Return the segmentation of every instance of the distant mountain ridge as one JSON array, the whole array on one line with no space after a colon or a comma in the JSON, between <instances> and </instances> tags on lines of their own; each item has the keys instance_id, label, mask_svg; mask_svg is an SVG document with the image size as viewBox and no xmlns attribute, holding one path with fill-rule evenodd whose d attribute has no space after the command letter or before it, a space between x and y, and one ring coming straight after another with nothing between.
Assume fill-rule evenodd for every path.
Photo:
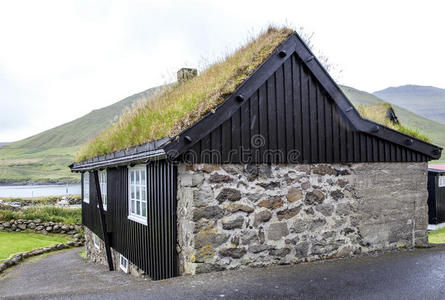
<instances>
[{"instance_id":1,"label":"distant mountain ridge","mask_svg":"<svg viewBox=\"0 0 445 300\"><path fill-rule=\"evenodd\" d=\"M76 174L72 174L67 166L73 161L74 155L80 148L84 144L115 122L123 112L134 104L141 101L148 101L161 91L163 86L159 87L155 87L133 95L111 105L100 109L94 110L82 117L17 142L10 143L0 147L0 184L17 183L53 183L78 182L80 177Z\"/></svg>"},{"instance_id":2,"label":"distant mountain ridge","mask_svg":"<svg viewBox=\"0 0 445 300\"><path fill-rule=\"evenodd\" d=\"M0 142L0 147L1 147L5 145L9 144L9 142Z\"/></svg>"},{"instance_id":3,"label":"distant mountain ridge","mask_svg":"<svg viewBox=\"0 0 445 300\"><path fill-rule=\"evenodd\" d=\"M419 115L445 124L445 89L430 86L412 85L403 85L405 86L391 87L372 93L376 96L386 101L414 112Z\"/></svg>"},{"instance_id":4,"label":"distant mountain ridge","mask_svg":"<svg viewBox=\"0 0 445 300\"><path fill-rule=\"evenodd\" d=\"M21 183L54 183L79 182L80 178L77 174L72 174L67 166L72 162L74 154L87 142L109 126L128 108L140 101L148 101L162 91L163 86L149 89L126 98L109 106L95 110L80 118L20 141L4 145L0 144L0 184ZM429 136L435 144L445 146L445 125L420 116L398 105L393 105L394 110L403 123L419 130ZM381 103L385 102L375 95L346 86L340 87L355 106ZM393 93L391 87L388 92Z\"/></svg>"},{"instance_id":5,"label":"distant mountain ridge","mask_svg":"<svg viewBox=\"0 0 445 300\"><path fill-rule=\"evenodd\" d=\"M362 105L369 105L390 102L397 116L403 124L418 130L429 137L433 143L441 147L445 147L445 124L435 121L419 115L411 111L389 101L385 101L373 94L355 89L347 86L340 86L342 90L348 98L355 106ZM442 157L442 160L445 156L445 153Z\"/></svg>"}]
</instances>

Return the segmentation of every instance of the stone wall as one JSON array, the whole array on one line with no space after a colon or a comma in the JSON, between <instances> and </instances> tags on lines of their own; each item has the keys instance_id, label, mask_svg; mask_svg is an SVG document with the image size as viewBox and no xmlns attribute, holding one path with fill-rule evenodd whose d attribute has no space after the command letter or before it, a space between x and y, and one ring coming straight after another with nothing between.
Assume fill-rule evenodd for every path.
<instances>
[{"instance_id":1,"label":"stone wall","mask_svg":"<svg viewBox=\"0 0 445 300\"><path fill-rule=\"evenodd\" d=\"M99 242L99 249L94 245L93 238L94 233L89 229L85 226L85 258L90 261L96 263L102 264L108 266L104 242L99 238L97 239ZM139 268L128 260L128 266L129 264L128 270L130 274L135 276L140 277L144 276L145 274L143 270ZM111 247L111 252L113 261L114 269L118 271L122 271L120 267L120 253Z\"/></svg>"},{"instance_id":2,"label":"stone wall","mask_svg":"<svg viewBox=\"0 0 445 300\"><path fill-rule=\"evenodd\" d=\"M222 165L200 164L191 165L181 164L178 169L178 249L181 274L192 274L227 269L276 264L286 264L366 253L376 251L427 245L427 163L381 163L344 165Z\"/></svg>"},{"instance_id":3,"label":"stone wall","mask_svg":"<svg viewBox=\"0 0 445 300\"><path fill-rule=\"evenodd\" d=\"M73 237L80 242L84 242L81 234L82 230L82 225L69 225L60 223L48 222L43 222L39 219L30 220L18 219L19 220L1 221L0 219L0 231L13 232L19 232L24 231L37 233L44 234L52 233L61 234L66 234Z\"/></svg>"}]
</instances>

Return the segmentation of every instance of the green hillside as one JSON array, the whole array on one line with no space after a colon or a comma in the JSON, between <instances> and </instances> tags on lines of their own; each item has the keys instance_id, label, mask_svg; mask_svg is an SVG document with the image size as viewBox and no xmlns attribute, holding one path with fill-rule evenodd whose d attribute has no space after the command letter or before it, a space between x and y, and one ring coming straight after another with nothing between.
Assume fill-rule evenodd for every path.
<instances>
[{"instance_id":1,"label":"green hillside","mask_svg":"<svg viewBox=\"0 0 445 300\"><path fill-rule=\"evenodd\" d=\"M394 104L391 104L399 120L405 125L418 130L430 138L433 144L443 147L445 146L445 124L431 120L416 114L406 109ZM372 94L349 87L345 86L341 86L341 88L346 95L355 106L362 105L366 105L384 103L385 101ZM444 154L441 160L445 159Z\"/></svg>"},{"instance_id":2,"label":"green hillside","mask_svg":"<svg viewBox=\"0 0 445 300\"><path fill-rule=\"evenodd\" d=\"M28 182L41 183L79 182L79 175L71 173L67 166L73 161L74 154L79 150L81 146L107 128L116 121L123 111L137 102L151 99L162 88L156 87L126 98L114 104L101 109L95 110L80 118L23 140L5 145L0 148L0 183L24 183Z\"/></svg>"},{"instance_id":3,"label":"green hillside","mask_svg":"<svg viewBox=\"0 0 445 300\"><path fill-rule=\"evenodd\" d=\"M416 113L416 114L445 124L445 89L442 89L430 86L408 85L404 85L406 86L392 87L372 93L385 101L386 101Z\"/></svg>"},{"instance_id":4,"label":"green hillside","mask_svg":"<svg viewBox=\"0 0 445 300\"><path fill-rule=\"evenodd\" d=\"M112 124L125 109L137 102L151 99L161 88L157 87L129 97L107 107L93 111L78 119L20 141L1 146L0 151L0 183L46 183L79 182L79 176L70 172L68 166L73 160L74 154L87 142ZM417 129L429 137L434 144L445 146L445 125L422 117L396 105L392 106L403 124ZM376 104L386 102L372 94L349 87L340 86L355 106Z\"/></svg>"}]
</instances>

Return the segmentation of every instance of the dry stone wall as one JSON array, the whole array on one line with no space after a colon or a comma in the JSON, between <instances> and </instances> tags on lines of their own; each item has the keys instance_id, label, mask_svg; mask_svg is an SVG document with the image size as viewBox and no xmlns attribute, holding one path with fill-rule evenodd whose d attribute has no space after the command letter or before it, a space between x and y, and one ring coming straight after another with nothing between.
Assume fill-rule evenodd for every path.
<instances>
[{"instance_id":1,"label":"dry stone wall","mask_svg":"<svg viewBox=\"0 0 445 300\"><path fill-rule=\"evenodd\" d=\"M94 244L93 237L94 233L89 229L85 226L85 259L94 263L97 263L109 266L108 265L105 248L105 243L99 238L97 237L98 247ZM141 277L145 276L145 272L134 264L128 260L128 273L137 277ZM111 247L111 251L114 269L118 271L122 271L120 268L120 253Z\"/></svg>"},{"instance_id":2,"label":"dry stone wall","mask_svg":"<svg viewBox=\"0 0 445 300\"><path fill-rule=\"evenodd\" d=\"M427 163L376 163L372 164L329 165L246 165L180 164L178 170L178 249L181 274L191 274L253 266L264 266L274 264L286 264L366 253L374 251L427 245Z\"/></svg>"},{"instance_id":3,"label":"dry stone wall","mask_svg":"<svg viewBox=\"0 0 445 300\"><path fill-rule=\"evenodd\" d=\"M83 242L83 237L80 233L82 232L83 227L77 224L75 225L69 225L60 223L48 222L43 222L39 219L30 220L18 219L19 220L0 221L0 231L13 232L19 232L24 231L37 233L44 234L52 233L59 234L65 234L74 237L79 242Z\"/></svg>"}]
</instances>

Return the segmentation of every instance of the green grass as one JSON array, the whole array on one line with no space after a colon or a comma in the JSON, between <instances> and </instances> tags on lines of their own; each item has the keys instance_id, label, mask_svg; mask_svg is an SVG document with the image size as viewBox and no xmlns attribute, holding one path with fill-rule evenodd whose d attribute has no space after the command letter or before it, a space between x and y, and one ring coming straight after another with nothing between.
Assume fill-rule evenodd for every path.
<instances>
[{"instance_id":1,"label":"green grass","mask_svg":"<svg viewBox=\"0 0 445 300\"><path fill-rule=\"evenodd\" d=\"M61 198L61 196L47 196L43 197L33 197L29 198L25 197L26 198L20 197L2 197L3 202L19 202L23 204L21 205L31 203L34 205L40 204L43 205L53 205L57 203ZM69 198L78 200L81 199L81 195L68 195Z\"/></svg>"},{"instance_id":2,"label":"green grass","mask_svg":"<svg viewBox=\"0 0 445 300\"><path fill-rule=\"evenodd\" d=\"M443 123L445 123L445 89L442 89L430 86L408 85L395 87L390 87L384 90L373 93L380 98L409 110L421 116Z\"/></svg>"},{"instance_id":3,"label":"green grass","mask_svg":"<svg viewBox=\"0 0 445 300\"><path fill-rule=\"evenodd\" d=\"M80 182L80 176L70 172L68 166L74 159L74 154L81 149L82 146L116 121L124 111L140 101L147 101L153 97L161 88L153 88L140 93L126 98L114 104L101 109L95 110L84 116L75 120L23 140L5 145L0 148L0 183L23 183L30 182L46 184L51 183Z\"/></svg>"},{"instance_id":4,"label":"green grass","mask_svg":"<svg viewBox=\"0 0 445 300\"><path fill-rule=\"evenodd\" d=\"M437 244L440 243L445 243L445 228L441 228L441 229L430 231L428 235L429 237L429 243Z\"/></svg>"},{"instance_id":5,"label":"green grass","mask_svg":"<svg viewBox=\"0 0 445 300\"><path fill-rule=\"evenodd\" d=\"M49 206L32 206L23 209L17 210L12 210L0 208L0 220L5 221L21 219L25 219L29 220L40 219L44 222L60 222L66 224L81 224L81 209L79 208L74 209L68 208Z\"/></svg>"},{"instance_id":6,"label":"green grass","mask_svg":"<svg viewBox=\"0 0 445 300\"><path fill-rule=\"evenodd\" d=\"M431 142L430 138L428 137L417 129L406 126L399 120L400 124L395 124L391 122L387 115L388 110L392 108L391 104L387 103L380 103L376 104L359 105L357 108L358 111L363 118L373 121L386 126L395 130L427 142Z\"/></svg>"},{"instance_id":7,"label":"green grass","mask_svg":"<svg viewBox=\"0 0 445 300\"><path fill-rule=\"evenodd\" d=\"M403 125L417 130L428 137L433 144L443 147L445 147L445 124L440 123L433 120L427 119L399 106L392 104L392 106L397 116ZM356 108L362 105L385 103L386 102L372 94L349 87L345 86L340 86L343 91ZM440 161L445 161L445 153L443 153Z\"/></svg>"},{"instance_id":8,"label":"green grass","mask_svg":"<svg viewBox=\"0 0 445 300\"><path fill-rule=\"evenodd\" d=\"M206 114L214 112L215 108L258 68L257 67L294 31L288 28L269 27L268 29L231 54L210 65L196 77L183 83L173 85L154 100L137 107L125 114L110 128L91 142L86 145L76 157L76 161L81 161L87 158L104 154L165 137L174 136L200 119Z\"/></svg>"},{"instance_id":9,"label":"green grass","mask_svg":"<svg viewBox=\"0 0 445 300\"><path fill-rule=\"evenodd\" d=\"M33 233L21 232L0 232L0 260L6 259L17 253L30 251L34 249L46 247L55 245L61 243L65 243L70 240L67 236L63 235L58 235L50 234L46 235Z\"/></svg>"}]
</instances>

